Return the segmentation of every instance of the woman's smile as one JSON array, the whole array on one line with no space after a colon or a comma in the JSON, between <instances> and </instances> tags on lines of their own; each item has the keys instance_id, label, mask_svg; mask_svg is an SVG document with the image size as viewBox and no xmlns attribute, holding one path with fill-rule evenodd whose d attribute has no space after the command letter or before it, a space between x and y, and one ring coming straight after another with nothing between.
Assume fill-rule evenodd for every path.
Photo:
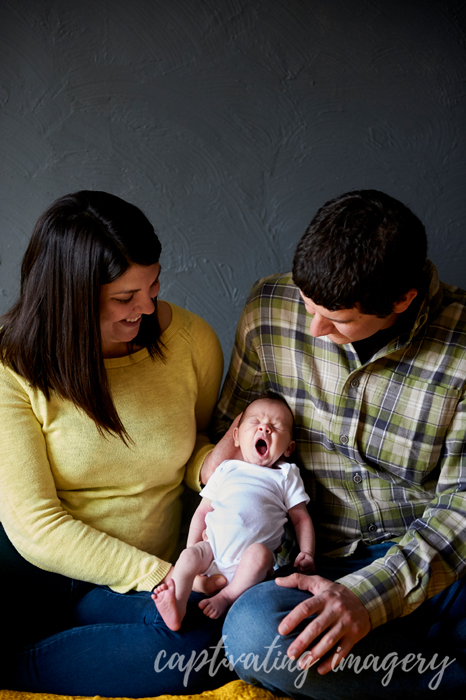
<instances>
[{"instance_id":1,"label":"woman's smile","mask_svg":"<svg viewBox=\"0 0 466 700\"><path fill-rule=\"evenodd\" d=\"M157 296L160 287L159 276L161 268L159 262L149 266L131 265L122 276L113 282L103 285L101 289L100 322L103 354L105 358L118 357L128 354L128 344L136 338L143 315L149 315L154 313L155 307L154 300Z\"/></svg>"}]
</instances>

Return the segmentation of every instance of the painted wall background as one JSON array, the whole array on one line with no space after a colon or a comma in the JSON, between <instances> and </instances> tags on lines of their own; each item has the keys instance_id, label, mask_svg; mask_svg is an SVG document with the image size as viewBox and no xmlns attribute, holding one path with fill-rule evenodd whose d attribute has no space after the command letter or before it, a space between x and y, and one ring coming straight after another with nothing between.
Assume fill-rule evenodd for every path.
<instances>
[{"instance_id":1,"label":"painted wall background","mask_svg":"<svg viewBox=\"0 0 466 700\"><path fill-rule=\"evenodd\" d=\"M406 202L427 225L431 256L445 281L466 288L466 100L466 3L455 0L128 0L0 0L0 260L0 312L14 302L18 287L20 261L36 218L57 196L80 189L104 189L140 205L157 229L164 247L161 296L203 315L218 332L228 362L237 320L251 283L260 276L289 269L295 246L318 207L333 196L358 187L378 188Z\"/></svg>"}]
</instances>

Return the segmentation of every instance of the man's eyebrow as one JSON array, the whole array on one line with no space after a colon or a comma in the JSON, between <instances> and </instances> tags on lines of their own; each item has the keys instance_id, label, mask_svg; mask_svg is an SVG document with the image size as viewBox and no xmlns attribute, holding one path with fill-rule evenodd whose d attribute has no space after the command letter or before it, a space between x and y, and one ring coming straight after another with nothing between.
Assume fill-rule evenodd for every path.
<instances>
[{"instance_id":1,"label":"man's eyebrow","mask_svg":"<svg viewBox=\"0 0 466 700\"><path fill-rule=\"evenodd\" d=\"M330 321L335 323L344 324L350 323L355 319L349 319L345 320L335 319L328 317L323 317L327 320L331 320Z\"/></svg>"},{"instance_id":2,"label":"man's eyebrow","mask_svg":"<svg viewBox=\"0 0 466 700\"><path fill-rule=\"evenodd\" d=\"M345 324L353 322L355 319L352 318L344 320L332 318L327 316L323 316L323 314L319 314L325 319L335 323ZM316 312L312 313L309 314L314 316Z\"/></svg>"}]
</instances>

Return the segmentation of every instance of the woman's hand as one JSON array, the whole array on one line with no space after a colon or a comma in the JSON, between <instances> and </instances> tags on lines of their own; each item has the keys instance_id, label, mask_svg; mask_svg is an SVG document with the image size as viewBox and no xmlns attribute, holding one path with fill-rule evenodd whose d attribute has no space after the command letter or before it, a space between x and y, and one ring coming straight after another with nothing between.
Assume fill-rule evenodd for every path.
<instances>
[{"instance_id":1,"label":"woman's hand","mask_svg":"<svg viewBox=\"0 0 466 700\"><path fill-rule=\"evenodd\" d=\"M235 427L236 429L241 414L234 419L229 429L205 459L200 472L200 477L201 483L205 485L210 477L218 466L225 460L238 458L242 457L240 448L235 446L233 434Z\"/></svg>"},{"instance_id":2,"label":"woman's hand","mask_svg":"<svg viewBox=\"0 0 466 700\"><path fill-rule=\"evenodd\" d=\"M319 576L307 576L295 573L290 576L276 579L276 583L280 586L308 591L313 595L298 605L283 619L278 628L279 634L286 635L293 631L297 625L310 616L316 615L291 644L287 651L288 657L298 659L310 645L310 650L300 661L300 668L308 668L333 649L334 653L316 668L321 675L330 671L348 654L352 647L370 631L371 625L368 611L356 595L349 588ZM322 634L322 638L312 647L312 643Z\"/></svg>"}]
</instances>

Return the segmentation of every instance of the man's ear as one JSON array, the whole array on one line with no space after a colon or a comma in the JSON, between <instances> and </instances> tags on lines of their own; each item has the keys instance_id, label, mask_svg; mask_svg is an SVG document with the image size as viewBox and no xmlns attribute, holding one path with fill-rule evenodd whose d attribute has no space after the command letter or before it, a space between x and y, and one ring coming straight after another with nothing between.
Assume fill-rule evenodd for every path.
<instances>
[{"instance_id":1,"label":"man's ear","mask_svg":"<svg viewBox=\"0 0 466 700\"><path fill-rule=\"evenodd\" d=\"M235 447L239 447L239 442L238 437L239 431L237 427L235 427L233 431L233 435L234 443Z\"/></svg>"},{"instance_id":2,"label":"man's ear","mask_svg":"<svg viewBox=\"0 0 466 700\"><path fill-rule=\"evenodd\" d=\"M286 451L285 449L284 455L285 457L289 457L296 447L296 445L295 441L291 441L287 449Z\"/></svg>"},{"instance_id":3,"label":"man's ear","mask_svg":"<svg viewBox=\"0 0 466 700\"><path fill-rule=\"evenodd\" d=\"M393 311L396 313L402 313L410 306L412 302L415 298L419 292L414 288L412 288L397 301L394 306Z\"/></svg>"}]
</instances>

